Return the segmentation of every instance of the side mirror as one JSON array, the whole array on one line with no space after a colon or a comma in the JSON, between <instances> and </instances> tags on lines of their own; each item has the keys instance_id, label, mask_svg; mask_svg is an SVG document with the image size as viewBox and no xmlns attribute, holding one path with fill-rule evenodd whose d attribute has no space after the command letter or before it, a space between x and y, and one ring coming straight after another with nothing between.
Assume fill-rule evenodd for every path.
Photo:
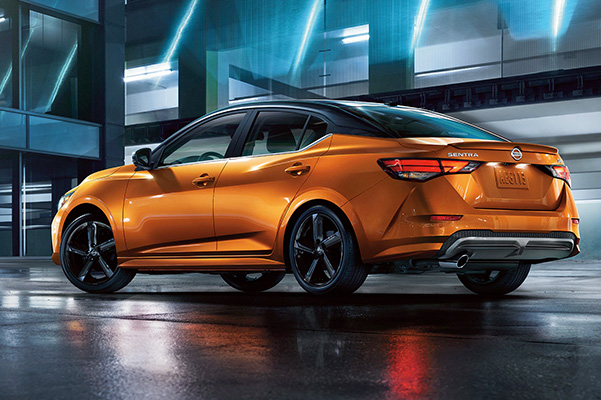
<instances>
[{"instance_id":1,"label":"side mirror","mask_svg":"<svg viewBox=\"0 0 601 400\"><path fill-rule=\"evenodd\" d=\"M135 151L132 157L133 164L138 168L135 169L144 170L150 170L151 168L150 164L151 150L150 148L142 148Z\"/></svg>"}]
</instances>

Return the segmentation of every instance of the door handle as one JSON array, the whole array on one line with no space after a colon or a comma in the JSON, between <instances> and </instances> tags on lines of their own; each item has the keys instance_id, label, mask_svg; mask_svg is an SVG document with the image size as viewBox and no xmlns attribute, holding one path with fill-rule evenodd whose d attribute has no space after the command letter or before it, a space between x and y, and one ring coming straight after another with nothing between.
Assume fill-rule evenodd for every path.
<instances>
[{"instance_id":1,"label":"door handle","mask_svg":"<svg viewBox=\"0 0 601 400\"><path fill-rule=\"evenodd\" d=\"M210 176L206 173L199 176L201 177L195 178L192 182L192 184L197 186L201 188L205 187L209 184L214 182L216 177Z\"/></svg>"},{"instance_id":2,"label":"door handle","mask_svg":"<svg viewBox=\"0 0 601 400\"><path fill-rule=\"evenodd\" d=\"M290 167L285 169L285 172L293 176L298 176L309 171L310 170L310 166L301 164L302 163L295 163L294 165Z\"/></svg>"}]
</instances>

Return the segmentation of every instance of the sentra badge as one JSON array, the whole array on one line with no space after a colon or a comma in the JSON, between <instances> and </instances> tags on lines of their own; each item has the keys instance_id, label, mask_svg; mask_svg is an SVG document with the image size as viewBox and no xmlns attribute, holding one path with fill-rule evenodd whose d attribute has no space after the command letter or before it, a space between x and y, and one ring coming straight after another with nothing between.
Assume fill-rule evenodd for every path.
<instances>
[{"instance_id":1,"label":"sentra badge","mask_svg":"<svg viewBox=\"0 0 601 400\"><path fill-rule=\"evenodd\" d=\"M448 156L449 157L478 157L480 156L476 153L450 153L449 151Z\"/></svg>"}]
</instances>

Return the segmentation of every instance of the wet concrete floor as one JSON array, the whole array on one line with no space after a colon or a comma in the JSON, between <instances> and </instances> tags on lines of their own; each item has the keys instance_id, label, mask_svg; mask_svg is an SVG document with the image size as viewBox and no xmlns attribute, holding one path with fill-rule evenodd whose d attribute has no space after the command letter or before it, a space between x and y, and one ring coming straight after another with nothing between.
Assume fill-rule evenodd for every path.
<instances>
[{"instance_id":1,"label":"wet concrete floor","mask_svg":"<svg viewBox=\"0 0 601 400\"><path fill-rule=\"evenodd\" d=\"M194 274L163 276L138 275L129 286L117 294L93 295L79 291L64 278L60 269L49 261L0 259L0 398L205 399L409 399L432 398L455 399L601 399L601 263L557 262L535 266L521 289L500 299L484 299L465 290L455 276L442 274L370 276L362 288L352 296L320 299L304 293L290 275L274 289L262 294L247 295L230 288L217 276Z\"/></svg>"}]
</instances>

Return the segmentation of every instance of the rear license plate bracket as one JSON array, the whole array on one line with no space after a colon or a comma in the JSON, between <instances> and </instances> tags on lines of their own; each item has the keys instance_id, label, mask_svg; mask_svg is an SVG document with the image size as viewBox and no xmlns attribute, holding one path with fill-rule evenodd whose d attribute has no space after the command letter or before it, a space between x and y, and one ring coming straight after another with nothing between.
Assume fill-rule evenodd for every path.
<instances>
[{"instance_id":1,"label":"rear license plate bracket","mask_svg":"<svg viewBox=\"0 0 601 400\"><path fill-rule=\"evenodd\" d=\"M496 183L498 188L526 189L529 188L527 176L523 170L512 168L495 168L495 173Z\"/></svg>"}]
</instances>

